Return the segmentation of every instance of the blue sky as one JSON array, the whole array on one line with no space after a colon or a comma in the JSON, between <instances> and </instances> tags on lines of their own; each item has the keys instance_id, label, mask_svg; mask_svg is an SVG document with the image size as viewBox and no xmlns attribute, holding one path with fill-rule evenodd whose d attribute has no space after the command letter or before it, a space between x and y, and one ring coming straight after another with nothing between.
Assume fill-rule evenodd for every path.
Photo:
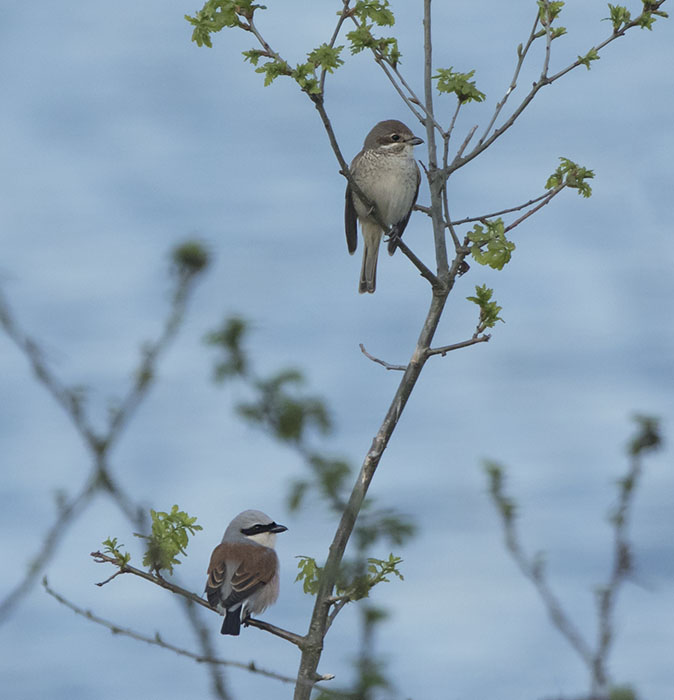
<instances>
[{"instance_id":1,"label":"blue sky","mask_svg":"<svg viewBox=\"0 0 674 700\"><path fill-rule=\"evenodd\" d=\"M328 398L337 428L326 448L360 463L394 393L397 377L362 357L357 345L395 364L407 360L428 305L428 288L402 255L381 258L376 295L356 294L360 257L347 255L342 225L344 184L315 110L289 80L266 87L239 53L253 46L250 36L229 32L217 35L213 50L196 48L183 15L199 8L178 3L91 3L58 8L41 1L6 6L0 33L3 97L0 113L3 205L0 209L0 284L23 328L41 341L49 365L67 385L87 385L93 418L102 425L110 399L124 392L143 341L157 334L168 303L167 252L187 236L206 242L215 262L195 295L185 327L160 368L159 382L112 454L114 472L149 507L166 508L177 502L204 525L179 573L186 586L200 592L209 555L232 516L245 507L261 508L291 529L278 540L283 576L280 602L264 617L299 633L305 630L312 603L294 582L296 555L324 556L335 524L316 502L298 516L287 513L284 497L290 479L304 475L300 460L243 425L230 410L243 391L211 384L212 356L201 341L227 314L240 313L252 322L251 353L261 372L295 364L305 370L311 390ZM502 273L473 266L457 284L439 331L438 344L464 340L474 331L475 307L464 300L482 282L492 286L506 322L496 328L490 343L429 361L372 484L373 497L414 517L420 535L401 551L405 580L380 587L374 599L392 612L377 641L400 697L515 700L580 694L586 687L585 670L550 626L542 606L503 551L497 518L488 502L480 460L496 458L508 466L508 483L522 509L520 524L528 551L546 550L552 584L587 637L594 638L593 587L606 577L611 539L604 517L614 499L613 481L625 470L624 448L634 411L659 415L668 443L648 461L633 520L638 582L621 591L611 669L617 681L632 683L648 700L667 700L674 681L670 651L674 642L671 437L674 432L674 331L670 316L674 288L671 207L673 144L672 22L658 21L653 32L636 31L609 46L589 72L582 68L542 91L515 127L484 155L453 176L449 201L456 218L494 211L537 196L562 155L596 170L591 200L566 192L516 230L514 259ZM174 698L207 693L204 670L190 662L112 635L65 610L36 586L3 628L2 684L12 698L118 698L120 671L138 696ZM89 470L88 456L66 417L33 378L25 359L3 335L0 339L0 437L4 466L0 518L4 547L0 592L15 586L55 515L54 491L76 492ZM177 606L160 590L124 577L101 589L92 584L108 575L87 557L111 533L135 548L129 524L101 497L70 527L46 572L54 588L105 618L193 647ZM516 45L528 35L535 3L435 3L435 65L475 73L487 103L465 108L458 133L485 122L512 75ZM354 156L371 126L382 118L399 118L424 135L367 55L359 54L329 80L326 104L346 158ZM263 33L292 63L330 35L338 2L270 4L257 23ZM563 67L609 33L604 2L568 2L552 69ZM294 675L298 659L293 647L248 629L238 640L217 638L220 655ZM422 92L420 3L396 3L404 76ZM357 612L346 609L330 632L320 670L348 679ZM289 688L233 670L227 678L234 697L288 698ZM405 234L409 246L430 262L432 234L423 215L416 213ZM537 55L520 80L521 91L536 77ZM454 106L438 98L437 114L447 124Z\"/></svg>"}]
</instances>

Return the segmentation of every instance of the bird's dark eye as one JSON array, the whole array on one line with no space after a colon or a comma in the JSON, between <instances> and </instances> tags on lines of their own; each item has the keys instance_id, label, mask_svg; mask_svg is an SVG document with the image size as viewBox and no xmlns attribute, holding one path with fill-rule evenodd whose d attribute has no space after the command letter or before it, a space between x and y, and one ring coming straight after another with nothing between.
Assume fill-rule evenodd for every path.
<instances>
[{"instance_id":1,"label":"bird's dark eye","mask_svg":"<svg viewBox=\"0 0 674 700\"><path fill-rule=\"evenodd\" d=\"M391 135L391 140L395 142L399 141L401 137L400 136L399 134L395 133Z\"/></svg>"}]
</instances>

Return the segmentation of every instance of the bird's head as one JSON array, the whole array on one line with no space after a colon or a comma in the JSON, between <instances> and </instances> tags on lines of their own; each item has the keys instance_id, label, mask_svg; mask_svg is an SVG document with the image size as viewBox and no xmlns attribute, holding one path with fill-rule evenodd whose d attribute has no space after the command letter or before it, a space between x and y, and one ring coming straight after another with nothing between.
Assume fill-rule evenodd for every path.
<instances>
[{"instance_id":1,"label":"bird's head","mask_svg":"<svg viewBox=\"0 0 674 700\"><path fill-rule=\"evenodd\" d=\"M380 122L374 126L365 139L364 150L375 150L384 153L391 153L398 154L406 151L411 155L414 146L421 144L423 140L415 136L406 125L397 120L386 120Z\"/></svg>"}]
</instances>

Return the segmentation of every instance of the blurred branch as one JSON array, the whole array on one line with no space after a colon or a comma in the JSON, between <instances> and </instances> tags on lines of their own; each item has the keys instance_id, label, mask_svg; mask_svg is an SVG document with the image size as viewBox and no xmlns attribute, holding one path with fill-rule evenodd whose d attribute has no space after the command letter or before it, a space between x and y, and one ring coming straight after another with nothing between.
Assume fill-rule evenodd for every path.
<instances>
[{"instance_id":1,"label":"blurred branch","mask_svg":"<svg viewBox=\"0 0 674 700\"><path fill-rule=\"evenodd\" d=\"M87 416L85 400L80 389L65 386L50 369L44 359L40 344L21 330L4 297L0 291L0 324L8 336L28 360L38 380L54 398L72 422L91 455L92 463L90 472L78 495L60 506L56 519L44 535L42 546L32 559L24 578L0 604L0 622L4 621L12 610L29 591L48 562L56 555L63 532L88 505L98 492L107 493L134 525L141 529L145 524L141 509L126 495L113 477L107 461L109 452L118 440L121 432L152 386L156 375L157 364L174 339L184 318L185 306L198 275L207 263L207 258L201 262L194 255L193 244L187 243L174 250L173 270L177 279L168 316L157 339L147 344L128 393L115 410L105 433L99 434L92 428Z\"/></svg>"},{"instance_id":2,"label":"blurred branch","mask_svg":"<svg viewBox=\"0 0 674 700\"><path fill-rule=\"evenodd\" d=\"M54 398L70 419L91 455L92 464L90 472L78 494L70 500L60 504L56 519L43 536L42 546L32 559L23 578L0 603L0 623L6 620L28 593L47 564L56 554L64 532L90 504L97 493L106 493L140 532L146 528L144 510L127 495L112 474L108 461L108 455L154 383L159 362L175 338L183 322L187 303L195 287L195 283L209 263L208 253L198 242L189 241L174 248L171 260L171 272L175 282L168 315L157 338L145 346L131 386L110 417L106 432L99 434L91 426L86 413L85 398L79 388L68 388L55 375L44 360L40 345L21 330L4 297L0 291L0 324L8 336L26 357L39 381ZM185 608L186 614L203 652L210 656L211 646L207 632L200 626L191 609ZM230 698L217 668L209 666L214 695L222 700Z\"/></svg>"},{"instance_id":3,"label":"blurred branch","mask_svg":"<svg viewBox=\"0 0 674 700\"><path fill-rule=\"evenodd\" d=\"M133 630L122 627L114 623L99 617L91 612L76 605L52 589L49 585L46 576L41 582L46 592L60 603L79 615L94 623L105 627L113 633L127 637L169 650L181 656L193 659L198 662L216 666L227 666L247 671L286 683L295 683L296 679L271 671L260 668L253 661L247 664L239 662L221 659L210 655L199 654L177 646L163 640L157 632L154 637L149 637ZM335 676L328 674L324 674L316 678L313 683L323 681L332 680ZM173 591L184 595L187 591L183 593L177 590Z\"/></svg>"},{"instance_id":4,"label":"blurred branch","mask_svg":"<svg viewBox=\"0 0 674 700\"><path fill-rule=\"evenodd\" d=\"M628 529L636 491L643 469L641 460L644 452L657 449L662 445L658 420L651 417L637 416L638 432L628 447L629 463L625 476L618 481L619 491L618 503L608 519L613 529L613 560L607 583L597 590L597 640L593 648L574 625L558 598L554 595L547 580L543 559L540 554L532 557L525 555L515 525L517 507L515 501L505 493L503 469L493 462L486 465L489 481L489 492L502 521L506 547L523 574L535 587L554 626L576 652L590 673L590 698L608 700L610 692L610 679L607 667L609 653L614 637L614 622L616 601L619 590L633 570L631 547L628 537Z\"/></svg>"}]
</instances>

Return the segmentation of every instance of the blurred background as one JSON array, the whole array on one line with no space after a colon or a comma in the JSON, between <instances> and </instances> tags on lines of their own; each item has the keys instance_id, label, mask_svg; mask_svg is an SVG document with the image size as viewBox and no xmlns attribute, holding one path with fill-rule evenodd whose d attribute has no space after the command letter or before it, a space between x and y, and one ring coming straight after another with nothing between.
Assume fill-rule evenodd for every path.
<instances>
[{"instance_id":1,"label":"blurred background","mask_svg":"<svg viewBox=\"0 0 674 700\"><path fill-rule=\"evenodd\" d=\"M290 528L277 542L282 569L281 600L263 618L303 634L314 602L294 582L298 554L324 559L335 528L335 519L316 498L294 515L286 505L289 482L307 474L300 458L240 421L232 411L243 389L212 383L213 354L202 339L232 313L250 319L250 356L261 374L296 365L306 373L308 390L327 398L336 430L320 447L360 464L400 379L365 358L357 345L394 364L408 361L430 301L427 285L403 255L381 256L376 295L357 295L360 254L348 256L343 230L343 180L314 107L288 78L267 87L240 54L256 45L244 32L222 31L211 50L193 45L184 15L201 7L160 0L76 3L60 7L40 0L6 5L0 27L2 206L0 210L0 285L21 328L40 343L45 362L66 386L84 386L94 424L104 426L110 402L127 391L144 342L157 337L170 306L169 250L188 237L203 241L214 262L197 289L178 338L159 365L157 383L110 455L112 472L136 500L163 511L176 503L203 524L178 572L185 587L202 592L208 558L234 514L246 508L259 508ZM671 440L674 416L674 242L671 210L674 94L672 23L661 19L651 31L635 30L606 48L589 72L582 67L542 91L510 132L450 180L452 218L491 213L538 196L562 155L596 171L591 200L567 191L515 230L513 261L500 273L474 264L456 286L435 341L446 345L472 336L477 308L465 300L479 283L492 286L503 316L490 342L429 361L374 479L371 495L417 522L418 536L398 551L405 579L377 587L373 601L390 612L375 641L396 697L518 699L580 695L587 690L587 671L550 624L538 598L504 551L498 517L489 501L482 459L495 458L507 466L508 489L517 499L523 543L528 552L545 551L551 583L579 628L594 641L594 590L609 574L612 534L605 518L616 498L615 482L627 469L625 451L635 411L660 416L668 444L648 461L636 499L632 537L636 559L635 581L621 592L610 672L650 700L671 698L674 627L673 485ZM203 666L109 632L76 616L35 585L3 622L1 671L7 698L206 697L210 686ZM19 584L57 514L55 493L76 494L89 474L90 456L65 413L35 380L25 356L0 334L0 439L2 457L0 597ZM133 528L110 500L100 496L63 532L45 572L55 590L106 619L193 649L192 632L171 595L130 575L96 588L113 570L93 563L88 555L112 534L138 554ZM536 3L480 2L437 3L434 18L435 66L475 72L487 102L464 107L457 126L457 145L474 123L484 126L511 79L518 44L528 38ZM327 81L326 105L347 160L360 150L365 134L379 119L398 118L425 136L369 55L345 51L346 65ZM330 37L341 3L285 1L257 14L264 37L293 64ZM569 34L553 42L552 73L610 34L605 2L568 2L561 19ZM295 648L254 628L235 638L215 638L218 655L294 676L299 658ZM331 629L319 670L346 686L353 676L357 612L347 607ZM404 76L422 94L422 3L394 2ZM289 698L292 688L233 669L225 678L233 698ZM416 212L405 234L406 243L431 266L433 248L428 220ZM513 101L539 76L541 53L535 50ZM454 109L453 100L437 98L436 114L447 125ZM215 633L221 621L205 614Z\"/></svg>"}]
</instances>

